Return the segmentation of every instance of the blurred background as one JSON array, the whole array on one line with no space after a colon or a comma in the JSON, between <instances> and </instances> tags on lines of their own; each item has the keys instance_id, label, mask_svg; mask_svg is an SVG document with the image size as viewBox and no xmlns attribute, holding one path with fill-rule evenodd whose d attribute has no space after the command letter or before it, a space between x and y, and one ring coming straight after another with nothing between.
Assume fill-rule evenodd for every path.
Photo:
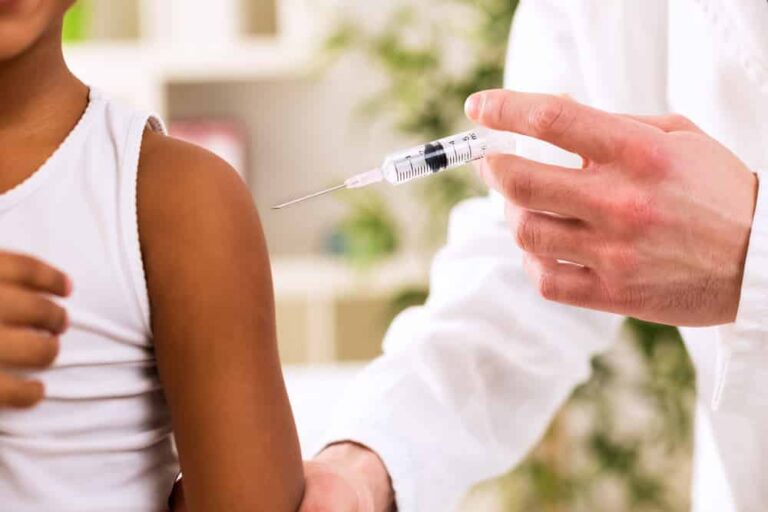
<instances>
[{"instance_id":1,"label":"blurred background","mask_svg":"<svg viewBox=\"0 0 768 512\"><path fill-rule=\"evenodd\" d=\"M376 166L388 152L467 128L461 111L465 97L476 90L501 86L507 39L517 2L512 0L225 0L210 2L200 0L79 0L65 22L66 57L73 70L91 85L163 116L173 135L207 147L229 161L248 184L261 213L272 256L281 353L306 456L317 452L332 409L363 364L376 356L388 324L397 313L426 299L430 258L444 240L448 212L458 201L484 192L471 171L461 170L395 190L379 188L317 200L296 208L274 213L270 205L337 183L350 174ZM578 389L523 465L495 481L482 484L468 494L463 511L688 511L694 374L676 331L629 320L622 341L611 353L593 361L593 378Z\"/></svg>"}]
</instances>

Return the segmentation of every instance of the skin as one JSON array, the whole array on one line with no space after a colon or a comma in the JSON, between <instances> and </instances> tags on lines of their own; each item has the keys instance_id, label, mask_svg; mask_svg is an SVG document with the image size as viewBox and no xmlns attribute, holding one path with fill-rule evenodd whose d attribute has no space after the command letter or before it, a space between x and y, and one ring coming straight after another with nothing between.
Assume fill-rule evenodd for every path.
<instances>
[{"instance_id":1,"label":"skin","mask_svg":"<svg viewBox=\"0 0 768 512\"><path fill-rule=\"evenodd\" d=\"M306 482L305 491L299 512L395 512L394 492L389 476L381 459L371 450L361 445L346 442L332 445L324 450L313 460L304 462L304 471ZM174 490L172 501L172 512L183 512L187 511L184 486L181 481Z\"/></svg>"},{"instance_id":2,"label":"skin","mask_svg":"<svg viewBox=\"0 0 768 512\"><path fill-rule=\"evenodd\" d=\"M469 119L494 129L507 130L541 139L584 157L582 171L546 165L515 156L498 156L485 159L479 174L506 198L509 227L526 255L526 269L543 297L557 302L618 313L656 322L678 325L703 326L731 323L736 318L758 187L756 176L732 153L683 116L640 117L609 114L579 104L567 98L491 90L469 98L466 109ZM308 470L304 512L393 512L394 491L384 463L372 450L350 442L331 446L316 457L315 473Z\"/></svg>"},{"instance_id":3,"label":"skin","mask_svg":"<svg viewBox=\"0 0 768 512\"><path fill-rule=\"evenodd\" d=\"M585 163L581 171L538 163L516 156L488 157L480 172L489 185L507 198L509 225L526 256L526 269L543 297L556 302L630 316L654 322L682 326L712 326L736 321L758 186L756 175L735 155L683 116L641 117L610 114L577 103L567 98L498 90L480 93L467 100L467 114L472 120L492 128L511 131L540 139L582 156Z\"/></svg>"},{"instance_id":4,"label":"skin","mask_svg":"<svg viewBox=\"0 0 768 512\"><path fill-rule=\"evenodd\" d=\"M468 102L468 117L488 126L537 137L585 157L582 174L513 157L490 158L481 174L508 199L510 226L527 255L527 268L544 298L679 325L711 325L735 319L757 188L756 178L735 156L683 117L632 118L599 112L561 98L492 91ZM142 153L140 180L140 218L161 374L178 431L186 494L179 487L177 510L293 510L303 492L294 431L277 363L268 269L257 219L242 189L233 183L225 166L205 153L150 134ZM75 124L84 107L87 91L65 68L58 45L61 15L70 1L0 0L0 162L14 162L0 173L0 190L8 190L32 174ZM66 314L39 293L66 296L72 288L65 276L41 262L0 252L0 361L3 367L44 367L55 358L57 337L66 327ZM353 443L341 443L328 448L305 466L307 481L302 512L393 510L394 494L384 463L373 451ZM29 406L42 397L41 385L0 373L0 405ZM212 339L227 339L227 352L212 346ZM230 411L231 424L220 422L221 411ZM169 200L161 191L178 190ZM197 290L214 291L201 299Z\"/></svg>"},{"instance_id":5,"label":"skin","mask_svg":"<svg viewBox=\"0 0 768 512\"><path fill-rule=\"evenodd\" d=\"M273 296L269 261L258 217L248 189L230 166L202 149L153 133L145 134L139 173L139 224L151 301L153 333L161 379L171 410L186 490L186 506L189 511L227 510L291 512L297 509L303 493L302 465L296 431L281 372L276 340Z\"/></svg>"},{"instance_id":6,"label":"skin","mask_svg":"<svg viewBox=\"0 0 768 512\"><path fill-rule=\"evenodd\" d=\"M300 512L395 512L395 497L391 481L383 462L376 453L362 445L347 442L332 445L325 449L313 461L306 463L307 491Z\"/></svg>"},{"instance_id":7,"label":"skin","mask_svg":"<svg viewBox=\"0 0 768 512\"><path fill-rule=\"evenodd\" d=\"M249 191L228 165L206 151L148 131L141 149L138 185L139 228L150 299L154 339L160 376L171 411L187 493L189 511L229 510L291 512L298 508L304 488L300 451L278 359L270 267L262 231ZM0 191L8 190L33 174L74 127L87 106L88 89L67 70L61 50L61 19L72 2L52 0L0 0L0 149ZM0 362L3 368L47 367L55 358L58 347L57 337L67 327L66 312L45 295L68 296L72 287L67 277L47 265L24 256L0 253ZM42 385L0 373L0 405L27 406L42 398Z\"/></svg>"},{"instance_id":8,"label":"skin","mask_svg":"<svg viewBox=\"0 0 768 512\"><path fill-rule=\"evenodd\" d=\"M46 295L65 297L71 292L71 285L66 276L59 271L33 258L26 256L1 252L0 257L0 365L3 369L0 373L0 408L26 408L37 404L44 396L44 386L38 381L24 379L13 374L13 370L38 370L48 368L56 358L59 348L58 337L67 329L67 318L65 310L51 301Z\"/></svg>"},{"instance_id":9,"label":"skin","mask_svg":"<svg viewBox=\"0 0 768 512\"><path fill-rule=\"evenodd\" d=\"M60 49L56 47L60 36L60 20L70 1L49 2L0 0L0 127L0 162L4 163L0 177L0 193L6 192L31 176L73 128L83 111L87 101L87 91L83 85L70 80L71 76L63 66ZM68 297L72 290L72 284L67 276L53 267L30 256L0 251L0 408L25 408L33 406L43 399L45 391L41 382L20 378L13 370L39 370L47 368L54 362L59 350L59 336L66 331L68 323L65 309L53 302L50 297ZM40 73L43 68L50 69L49 73Z\"/></svg>"}]
</instances>

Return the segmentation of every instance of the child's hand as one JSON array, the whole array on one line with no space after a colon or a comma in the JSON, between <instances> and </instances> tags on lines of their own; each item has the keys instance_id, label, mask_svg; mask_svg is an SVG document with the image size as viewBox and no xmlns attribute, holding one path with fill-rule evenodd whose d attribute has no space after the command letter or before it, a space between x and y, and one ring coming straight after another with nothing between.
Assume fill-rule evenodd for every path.
<instances>
[{"instance_id":1,"label":"child's hand","mask_svg":"<svg viewBox=\"0 0 768 512\"><path fill-rule=\"evenodd\" d=\"M58 336L66 330L68 324L66 311L51 300L47 295L66 297L71 291L70 281L63 273L31 257L8 253L0 251L0 369L0 408L24 408L33 406L43 398L44 390L42 383L21 378L5 370L24 369L42 369L50 366L56 357L59 349Z\"/></svg>"}]
</instances>

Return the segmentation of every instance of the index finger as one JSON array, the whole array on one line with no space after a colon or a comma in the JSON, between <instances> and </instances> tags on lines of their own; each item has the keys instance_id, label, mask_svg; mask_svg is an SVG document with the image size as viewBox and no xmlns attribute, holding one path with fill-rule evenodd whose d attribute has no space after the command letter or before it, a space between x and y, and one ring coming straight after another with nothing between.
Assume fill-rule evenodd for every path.
<instances>
[{"instance_id":1,"label":"index finger","mask_svg":"<svg viewBox=\"0 0 768 512\"><path fill-rule=\"evenodd\" d=\"M477 93L469 97L466 104L466 114L472 120L493 129L509 131L540 139L599 163L611 161L617 158L629 141L648 133L649 128L622 117L592 108L560 96L514 92L506 90L492 90Z\"/></svg>"},{"instance_id":2,"label":"index finger","mask_svg":"<svg viewBox=\"0 0 768 512\"><path fill-rule=\"evenodd\" d=\"M9 253L0 253L0 281L42 292L64 297L71 293L71 283L68 277L61 271L35 258L29 256Z\"/></svg>"}]
</instances>

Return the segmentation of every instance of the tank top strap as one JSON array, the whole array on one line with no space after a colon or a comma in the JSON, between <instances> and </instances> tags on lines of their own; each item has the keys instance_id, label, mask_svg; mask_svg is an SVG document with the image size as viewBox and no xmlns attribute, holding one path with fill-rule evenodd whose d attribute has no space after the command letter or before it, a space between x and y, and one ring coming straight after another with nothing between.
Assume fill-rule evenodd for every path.
<instances>
[{"instance_id":1,"label":"tank top strap","mask_svg":"<svg viewBox=\"0 0 768 512\"><path fill-rule=\"evenodd\" d=\"M125 146L122 151L123 157L119 167L119 236L123 250L121 254L122 262L130 277L131 290L140 309L146 332L151 333L150 305L140 240L138 210L138 174L143 137L147 130L167 135L166 126L159 116L145 111L137 111L113 102L109 108L119 111L125 109L123 112L115 112L119 116L127 115Z\"/></svg>"}]
</instances>

